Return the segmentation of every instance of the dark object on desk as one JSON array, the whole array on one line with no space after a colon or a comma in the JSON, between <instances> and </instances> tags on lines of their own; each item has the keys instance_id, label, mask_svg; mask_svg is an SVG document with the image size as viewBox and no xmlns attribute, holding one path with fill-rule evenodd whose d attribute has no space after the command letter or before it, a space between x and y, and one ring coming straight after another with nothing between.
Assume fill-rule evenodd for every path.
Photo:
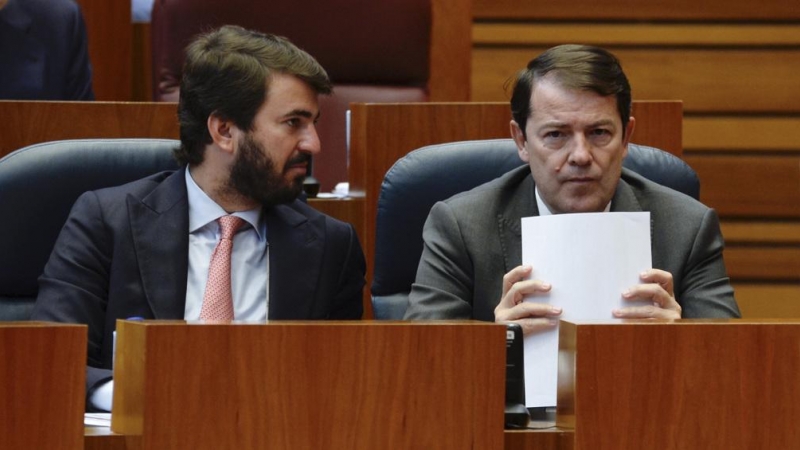
<instances>
[{"instance_id":1,"label":"dark object on desk","mask_svg":"<svg viewBox=\"0 0 800 450\"><path fill-rule=\"evenodd\" d=\"M320 184L318 180L309 174L304 180L303 185L303 190L307 197L308 198L316 198L320 190Z\"/></svg>"},{"instance_id":2,"label":"dark object on desk","mask_svg":"<svg viewBox=\"0 0 800 450\"><path fill-rule=\"evenodd\" d=\"M527 426L530 419L529 411L526 407L525 392L524 363L523 334L520 324L507 324L506 359L506 396L504 422L506 428L522 428Z\"/></svg>"}]
</instances>

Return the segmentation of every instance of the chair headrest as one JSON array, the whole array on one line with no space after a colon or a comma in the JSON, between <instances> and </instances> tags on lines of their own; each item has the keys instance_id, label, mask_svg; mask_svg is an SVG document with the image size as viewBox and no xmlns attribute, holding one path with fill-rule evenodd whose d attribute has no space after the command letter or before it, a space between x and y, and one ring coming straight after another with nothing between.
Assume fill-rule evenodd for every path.
<instances>
[{"instance_id":1,"label":"chair headrest","mask_svg":"<svg viewBox=\"0 0 800 450\"><path fill-rule=\"evenodd\" d=\"M431 27L431 0L383 0L377 1L351 0L304 2L275 2L265 3L259 0L157 0L154 5L152 16L154 90L158 100L165 89L162 82L177 89L187 44L198 34L226 24L235 24L245 28L287 37L296 45L314 56L325 69L335 84L425 85L429 77L429 54Z\"/></svg>"},{"instance_id":2,"label":"chair headrest","mask_svg":"<svg viewBox=\"0 0 800 450\"><path fill-rule=\"evenodd\" d=\"M485 140L457 142L428 146L413 151L395 163L386 174L380 191L376 223L375 269L371 291L374 296L384 296L408 291L414 280L423 245L422 234L424 223L433 204L492 180L524 164L519 158L516 146L511 139ZM699 198L699 181L695 173L686 163L676 156L652 147L630 144L628 154L623 162L624 166L651 180Z\"/></svg>"},{"instance_id":3,"label":"chair headrest","mask_svg":"<svg viewBox=\"0 0 800 450\"><path fill-rule=\"evenodd\" d=\"M0 229L0 291L0 297L35 297L38 290L37 282L59 233L73 204L79 195L86 191L123 184L161 171L179 168L172 156L172 150L179 145L178 141L162 139L89 139L47 142L20 149L0 159Z\"/></svg>"}]
</instances>

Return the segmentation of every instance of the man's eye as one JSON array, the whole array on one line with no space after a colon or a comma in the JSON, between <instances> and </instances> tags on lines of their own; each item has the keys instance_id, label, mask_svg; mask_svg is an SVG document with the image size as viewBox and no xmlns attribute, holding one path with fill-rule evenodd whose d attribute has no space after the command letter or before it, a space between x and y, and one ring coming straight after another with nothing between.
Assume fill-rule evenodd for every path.
<instances>
[{"instance_id":1,"label":"man's eye","mask_svg":"<svg viewBox=\"0 0 800 450\"><path fill-rule=\"evenodd\" d=\"M291 127L295 128L299 126L300 124L300 120L296 118L291 118L293 119L288 119L285 123Z\"/></svg>"},{"instance_id":2,"label":"man's eye","mask_svg":"<svg viewBox=\"0 0 800 450\"><path fill-rule=\"evenodd\" d=\"M559 131L550 131L545 134L545 138L555 139L563 136L563 133Z\"/></svg>"},{"instance_id":3,"label":"man's eye","mask_svg":"<svg viewBox=\"0 0 800 450\"><path fill-rule=\"evenodd\" d=\"M598 136L610 135L610 131L606 129L596 129L591 132L595 135Z\"/></svg>"}]
</instances>

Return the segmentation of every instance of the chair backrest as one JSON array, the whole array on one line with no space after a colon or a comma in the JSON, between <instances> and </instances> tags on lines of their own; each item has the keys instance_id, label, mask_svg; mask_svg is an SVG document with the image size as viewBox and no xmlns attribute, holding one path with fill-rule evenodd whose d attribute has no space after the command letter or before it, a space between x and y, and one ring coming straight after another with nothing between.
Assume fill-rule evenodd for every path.
<instances>
[{"instance_id":1,"label":"chair backrest","mask_svg":"<svg viewBox=\"0 0 800 450\"><path fill-rule=\"evenodd\" d=\"M0 159L0 273L0 320L24 320L29 318L38 290L37 281L49 257L56 239L77 197L86 191L123 184L160 171L179 168L172 156L172 149L178 145L178 141L165 139L87 139L48 142L29 146L15 151Z\"/></svg>"},{"instance_id":2,"label":"chair backrest","mask_svg":"<svg viewBox=\"0 0 800 450\"><path fill-rule=\"evenodd\" d=\"M385 176L378 201L373 282L371 288L374 315L376 319L401 319L405 311L411 286L414 281L423 246L422 233L424 223L431 208L435 203L494 179L524 163L519 158L515 144L510 138L447 143L424 147L411 152L396 162ZM680 158L656 148L630 144L628 155L623 162L624 166L651 180L699 199L699 180L695 172Z\"/></svg>"},{"instance_id":3,"label":"chair backrest","mask_svg":"<svg viewBox=\"0 0 800 450\"><path fill-rule=\"evenodd\" d=\"M260 0L155 0L152 17L153 93L155 101L177 101L185 47L197 34L225 24L235 24L250 29L285 36L315 57L326 70L334 84L334 95L321 98L322 119L318 126L324 152L315 157L313 171L323 190L331 190L337 182L347 180L346 123L345 113L350 102L397 102L424 101L428 100L429 58L431 31L431 0L315 0L300 2L264 2Z\"/></svg>"}]
</instances>

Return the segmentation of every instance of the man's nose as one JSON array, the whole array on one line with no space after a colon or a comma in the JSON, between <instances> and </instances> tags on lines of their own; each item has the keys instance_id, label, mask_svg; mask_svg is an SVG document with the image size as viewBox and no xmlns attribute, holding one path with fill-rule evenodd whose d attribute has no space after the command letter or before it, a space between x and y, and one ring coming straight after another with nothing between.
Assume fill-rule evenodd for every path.
<instances>
[{"instance_id":1,"label":"man's nose","mask_svg":"<svg viewBox=\"0 0 800 450\"><path fill-rule=\"evenodd\" d=\"M574 141L573 146L570 152L568 162L574 165L586 165L591 163L592 159L592 147L590 142L584 136L578 135Z\"/></svg>"},{"instance_id":2,"label":"man's nose","mask_svg":"<svg viewBox=\"0 0 800 450\"><path fill-rule=\"evenodd\" d=\"M309 153L313 155L320 153L321 149L321 144L318 132L315 124L310 124L307 128L304 133L299 144L299 149L305 152Z\"/></svg>"}]
</instances>

